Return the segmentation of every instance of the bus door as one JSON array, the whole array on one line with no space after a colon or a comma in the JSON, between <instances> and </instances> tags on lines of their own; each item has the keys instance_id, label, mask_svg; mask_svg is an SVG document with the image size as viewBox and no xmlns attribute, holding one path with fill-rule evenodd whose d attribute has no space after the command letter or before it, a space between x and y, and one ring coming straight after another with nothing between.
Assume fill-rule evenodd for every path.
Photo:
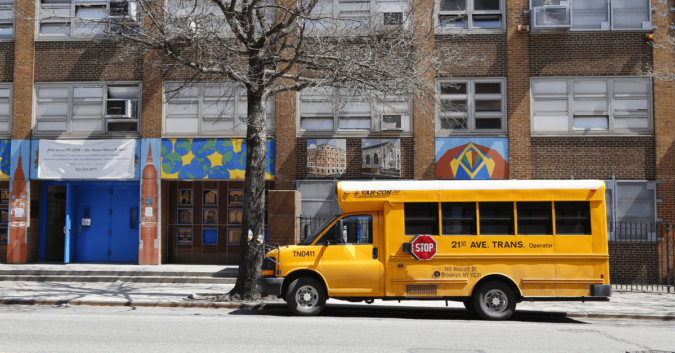
<instances>
[{"instance_id":1,"label":"bus door","mask_svg":"<svg viewBox=\"0 0 675 353\"><path fill-rule=\"evenodd\" d=\"M380 288L380 255L378 247L379 242L377 228L373 228L373 219L375 214L366 214L345 217L339 220L328 231L325 238L330 239L327 244L322 257L323 273L329 289L329 295L342 294L379 294Z\"/></svg>"}]
</instances>

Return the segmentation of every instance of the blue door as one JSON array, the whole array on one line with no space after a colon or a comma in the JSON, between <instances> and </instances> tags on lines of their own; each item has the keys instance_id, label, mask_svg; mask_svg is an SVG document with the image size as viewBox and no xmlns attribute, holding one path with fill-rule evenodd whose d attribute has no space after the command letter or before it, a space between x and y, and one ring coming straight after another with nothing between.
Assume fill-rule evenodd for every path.
<instances>
[{"instance_id":1,"label":"blue door","mask_svg":"<svg viewBox=\"0 0 675 353\"><path fill-rule=\"evenodd\" d=\"M77 187L68 183L66 190L66 220L64 230L65 236L64 259L64 263L74 262L76 259L76 253L75 255L77 230L76 226L77 214L76 210L77 200Z\"/></svg>"},{"instance_id":2,"label":"blue door","mask_svg":"<svg viewBox=\"0 0 675 353\"><path fill-rule=\"evenodd\" d=\"M110 193L112 186L106 185L84 184L78 186L78 198L77 206L78 212L76 258L78 262L105 262L110 261L109 255L110 243L110 218L111 200ZM90 225L83 225L82 218L90 220Z\"/></svg>"},{"instance_id":3,"label":"blue door","mask_svg":"<svg viewBox=\"0 0 675 353\"><path fill-rule=\"evenodd\" d=\"M110 183L92 182L79 184L77 200L77 242L76 261L81 262L138 262L139 244L139 216L138 212L140 195L140 186L136 183Z\"/></svg>"},{"instance_id":4,"label":"blue door","mask_svg":"<svg viewBox=\"0 0 675 353\"><path fill-rule=\"evenodd\" d=\"M117 262L138 262L139 254L139 221L140 187L137 185L116 185L113 187L112 200L111 249L111 256L110 261Z\"/></svg>"}]
</instances>

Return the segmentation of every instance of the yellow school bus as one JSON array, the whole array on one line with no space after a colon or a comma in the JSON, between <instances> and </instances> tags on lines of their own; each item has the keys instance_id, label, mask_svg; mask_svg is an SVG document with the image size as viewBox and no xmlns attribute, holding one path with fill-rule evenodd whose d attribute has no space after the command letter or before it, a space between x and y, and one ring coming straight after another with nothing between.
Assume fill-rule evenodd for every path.
<instances>
[{"instance_id":1,"label":"yellow school bus","mask_svg":"<svg viewBox=\"0 0 675 353\"><path fill-rule=\"evenodd\" d=\"M375 300L446 300L463 302L468 311L483 318L496 320L510 318L517 303L526 300L607 300L610 296L606 214L604 181L595 180L515 180L487 181L342 181L337 184L336 193L342 211L298 245L280 247L268 253L263 263L262 276L258 282L260 291L284 298L292 312L298 315L316 315L324 308L327 298L371 302Z\"/></svg>"}]
</instances>

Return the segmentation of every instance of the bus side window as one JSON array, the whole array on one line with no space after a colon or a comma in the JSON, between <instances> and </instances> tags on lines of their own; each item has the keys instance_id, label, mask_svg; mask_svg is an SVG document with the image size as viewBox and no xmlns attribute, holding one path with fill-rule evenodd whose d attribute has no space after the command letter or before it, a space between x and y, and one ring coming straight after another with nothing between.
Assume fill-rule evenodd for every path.
<instances>
[{"instance_id":1,"label":"bus side window","mask_svg":"<svg viewBox=\"0 0 675 353\"><path fill-rule=\"evenodd\" d=\"M442 235L477 235L476 206L476 202L445 202L441 204L442 228Z\"/></svg>"},{"instance_id":2,"label":"bus side window","mask_svg":"<svg viewBox=\"0 0 675 353\"><path fill-rule=\"evenodd\" d=\"M555 211L556 235L591 235L591 230L590 207L590 202L586 201L557 201L554 203Z\"/></svg>"},{"instance_id":3,"label":"bus side window","mask_svg":"<svg viewBox=\"0 0 675 353\"><path fill-rule=\"evenodd\" d=\"M428 203L404 203L405 235L439 235L439 214L438 203L426 202Z\"/></svg>"},{"instance_id":4,"label":"bus side window","mask_svg":"<svg viewBox=\"0 0 675 353\"><path fill-rule=\"evenodd\" d=\"M343 238L346 232L347 244L372 244L372 217L369 215L363 215L361 216L350 216L342 219L343 229Z\"/></svg>"},{"instance_id":5,"label":"bus side window","mask_svg":"<svg viewBox=\"0 0 675 353\"><path fill-rule=\"evenodd\" d=\"M553 235L552 202L516 202L517 213L518 235Z\"/></svg>"},{"instance_id":6,"label":"bus side window","mask_svg":"<svg viewBox=\"0 0 675 353\"><path fill-rule=\"evenodd\" d=\"M514 207L513 202L479 202L479 211L480 233L482 235L514 235Z\"/></svg>"}]
</instances>

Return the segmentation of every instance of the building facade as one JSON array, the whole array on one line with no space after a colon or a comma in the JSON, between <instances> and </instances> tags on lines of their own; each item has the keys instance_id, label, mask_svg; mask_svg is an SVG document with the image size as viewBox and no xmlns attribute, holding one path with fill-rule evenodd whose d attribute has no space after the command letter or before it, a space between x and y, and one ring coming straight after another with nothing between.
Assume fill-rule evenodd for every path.
<instances>
[{"instance_id":1,"label":"building facade","mask_svg":"<svg viewBox=\"0 0 675 353\"><path fill-rule=\"evenodd\" d=\"M388 103L357 96L358 103L337 107L331 104L335 90L283 92L268 102L267 186L268 190L302 190L309 216L336 212L333 180L372 178L373 171L397 170L386 177L405 179L599 179L607 181L608 221L675 221L675 113L672 82L653 82L639 75L647 67L668 68L675 54L652 44L669 35L675 1L448 0L427 2L434 8L436 46L453 45L481 59L466 68L449 66L434 81L441 106L406 97L387 97ZM91 40L73 23L41 15L55 10L75 16L92 9L76 1L0 0L0 148L0 262L19 263L42 261L70 262L195 263L236 263L238 258L245 162L245 126L239 119L247 114L244 93L227 85L197 85L190 93L166 95L180 78L155 73L150 57L136 57L111 43ZM362 143L367 139L387 140L399 149L392 161L388 150L375 159L374 146ZM113 170L97 169L106 158L116 159ZM218 111L223 95L229 97L226 117ZM104 8L115 0L102 0L95 5ZM459 31L467 34L458 38L450 35Z\"/></svg>"}]
</instances>

